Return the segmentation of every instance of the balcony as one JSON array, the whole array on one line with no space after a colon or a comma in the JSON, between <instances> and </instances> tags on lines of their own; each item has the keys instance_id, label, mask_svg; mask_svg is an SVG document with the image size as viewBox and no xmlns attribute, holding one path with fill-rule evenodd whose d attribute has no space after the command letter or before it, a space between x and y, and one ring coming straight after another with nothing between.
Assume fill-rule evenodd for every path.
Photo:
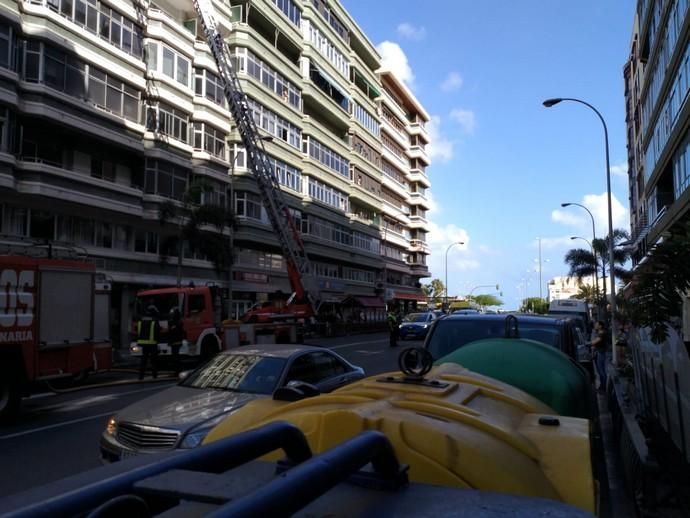
<instances>
[{"instance_id":1,"label":"balcony","mask_svg":"<svg viewBox=\"0 0 690 518\"><path fill-rule=\"evenodd\" d=\"M414 135L421 136L425 141L429 142L429 137L428 132L423 122L414 122L409 124L408 130L411 135L416 136Z\"/></svg>"},{"instance_id":2,"label":"balcony","mask_svg":"<svg viewBox=\"0 0 690 518\"><path fill-rule=\"evenodd\" d=\"M410 252L416 252L426 254L430 254L430 248L425 241L418 239L411 239L410 242L410 249L409 247Z\"/></svg>"},{"instance_id":3,"label":"balcony","mask_svg":"<svg viewBox=\"0 0 690 518\"><path fill-rule=\"evenodd\" d=\"M410 201L410 205L423 207L427 209L431 208L430 202L428 200L425 195L419 192L409 192Z\"/></svg>"},{"instance_id":4,"label":"balcony","mask_svg":"<svg viewBox=\"0 0 690 518\"><path fill-rule=\"evenodd\" d=\"M409 215L409 227L412 229L428 229L428 223L427 219L421 216L417 215Z\"/></svg>"},{"instance_id":5,"label":"balcony","mask_svg":"<svg viewBox=\"0 0 690 518\"><path fill-rule=\"evenodd\" d=\"M412 159L417 159L421 160L428 165L431 164L426 151L422 146L418 145L413 145L407 151L407 155Z\"/></svg>"},{"instance_id":6,"label":"balcony","mask_svg":"<svg viewBox=\"0 0 690 518\"><path fill-rule=\"evenodd\" d=\"M408 181L412 183L419 183L426 188L431 187L431 183L429 179L425 173L421 169L417 168L412 168L409 172L407 176Z\"/></svg>"}]
</instances>

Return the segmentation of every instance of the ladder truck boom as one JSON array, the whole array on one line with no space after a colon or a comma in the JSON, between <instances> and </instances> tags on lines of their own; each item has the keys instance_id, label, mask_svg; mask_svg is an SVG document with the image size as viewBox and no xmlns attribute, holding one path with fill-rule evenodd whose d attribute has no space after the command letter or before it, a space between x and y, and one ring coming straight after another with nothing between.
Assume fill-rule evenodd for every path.
<instances>
[{"instance_id":1,"label":"ladder truck boom","mask_svg":"<svg viewBox=\"0 0 690 518\"><path fill-rule=\"evenodd\" d=\"M211 0L192 0L201 23L208 45L213 56L224 86L224 93L244 146L270 223L277 236L286 263L290 284L294 293L292 299L307 303L314 314L317 310L313 294L304 288L304 277L311 273L310 263L304 246L272 165L265 150L259 131L250 111L248 101L232 64L230 54L214 17L214 9Z\"/></svg>"}]
</instances>

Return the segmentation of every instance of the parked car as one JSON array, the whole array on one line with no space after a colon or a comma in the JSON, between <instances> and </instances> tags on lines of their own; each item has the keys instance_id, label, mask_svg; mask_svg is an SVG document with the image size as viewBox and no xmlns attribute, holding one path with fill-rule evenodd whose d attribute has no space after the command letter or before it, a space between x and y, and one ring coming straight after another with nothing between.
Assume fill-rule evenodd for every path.
<instances>
[{"instance_id":1,"label":"parked car","mask_svg":"<svg viewBox=\"0 0 690 518\"><path fill-rule=\"evenodd\" d=\"M423 313L411 313L404 317L402 324L399 327L399 336L401 340L410 339L421 339L425 338L431 325L437 318L433 312L425 312Z\"/></svg>"},{"instance_id":2,"label":"parked car","mask_svg":"<svg viewBox=\"0 0 690 518\"><path fill-rule=\"evenodd\" d=\"M492 314L458 315L454 314L438 321L426 339L424 347L428 349L436 360L471 342L487 338L498 338L506 336L506 315ZM557 348L573 359L577 359L574 325L570 319L553 317L519 314L512 315L517 319L519 338L532 339Z\"/></svg>"},{"instance_id":3,"label":"parked car","mask_svg":"<svg viewBox=\"0 0 690 518\"><path fill-rule=\"evenodd\" d=\"M470 308L465 308L461 309L453 310L452 314L455 315L474 315L481 314L481 313L478 309Z\"/></svg>"},{"instance_id":4,"label":"parked car","mask_svg":"<svg viewBox=\"0 0 690 518\"><path fill-rule=\"evenodd\" d=\"M364 377L363 369L353 365L333 351L321 347L267 344L229 350L218 354L205 364L182 379L177 385L127 407L110 418L100 440L101 457L106 462L116 461L129 456L175 449L188 449L198 446L211 428L251 400L270 397L276 389L304 382L314 385L320 392L328 392Z\"/></svg>"}]
</instances>

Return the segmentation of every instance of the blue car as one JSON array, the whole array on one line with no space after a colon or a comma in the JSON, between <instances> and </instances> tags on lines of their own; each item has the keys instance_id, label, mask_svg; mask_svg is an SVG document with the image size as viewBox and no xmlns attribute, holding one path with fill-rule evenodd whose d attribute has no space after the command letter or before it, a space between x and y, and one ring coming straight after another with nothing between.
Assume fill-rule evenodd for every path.
<instances>
[{"instance_id":1,"label":"blue car","mask_svg":"<svg viewBox=\"0 0 690 518\"><path fill-rule=\"evenodd\" d=\"M430 312L426 312L424 313L411 313L404 318L402 323L399 327L399 336L401 340L410 339L416 339L420 340L425 338L431 325L436 318L434 314Z\"/></svg>"}]
</instances>

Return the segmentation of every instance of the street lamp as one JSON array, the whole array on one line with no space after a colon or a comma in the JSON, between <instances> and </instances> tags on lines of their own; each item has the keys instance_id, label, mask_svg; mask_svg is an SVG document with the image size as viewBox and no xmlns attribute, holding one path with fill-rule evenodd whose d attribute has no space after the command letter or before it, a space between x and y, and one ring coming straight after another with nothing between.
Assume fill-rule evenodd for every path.
<instances>
[{"instance_id":1,"label":"street lamp","mask_svg":"<svg viewBox=\"0 0 690 518\"><path fill-rule=\"evenodd\" d=\"M596 254L596 250L594 249L593 244L596 239L595 222L594 218L591 212L587 207L583 205L578 203L567 202L565 203L561 203L561 207L577 206L582 208L586 210L590 217L592 222L592 241L590 245L594 259L595 292L595 296L597 300L597 304L598 306L599 296L598 269L598 263ZM605 278L605 271L604 273L604 280Z\"/></svg>"},{"instance_id":2,"label":"street lamp","mask_svg":"<svg viewBox=\"0 0 690 518\"><path fill-rule=\"evenodd\" d=\"M451 248L456 245L464 245L464 242L457 241L459 242L454 242L449 245L446 250L445 255L445 297L444 308L447 309L448 303L448 253Z\"/></svg>"},{"instance_id":3,"label":"street lamp","mask_svg":"<svg viewBox=\"0 0 690 518\"><path fill-rule=\"evenodd\" d=\"M234 260L233 256L234 244L234 229L230 227L229 245L230 249L229 254L228 281L228 319L233 320L233 274ZM234 148L233 143L233 157L230 163L229 178L230 178L229 187L229 202L231 209L231 213L234 223L234 218L236 214L236 206L234 198L234 174L237 160L240 155ZM274 139L271 135L257 137L259 141L270 142ZM248 158L245 151L245 161Z\"/></svg>"},{"instance_id":4,"label":"street lamp","mask_svg":"<svg viewBox=\"0 0 690 518\"><path fill-rule=\"evenodd\" d=\"M616 335L615 322L616 303L615 294L614 251L612 213L610 165L609 154L608 132L606 124L604 119L600 112L590 104L582 100L574 98L552 98L544 101L542 105L549 108L563 101L569 101L579 103L591 109L598 117L603 125L605 142L606 171L608 212L609 254L610 294L611 320L611 332L613 359L613 366L617 365Z\"/></svg>"}]
</instances>

